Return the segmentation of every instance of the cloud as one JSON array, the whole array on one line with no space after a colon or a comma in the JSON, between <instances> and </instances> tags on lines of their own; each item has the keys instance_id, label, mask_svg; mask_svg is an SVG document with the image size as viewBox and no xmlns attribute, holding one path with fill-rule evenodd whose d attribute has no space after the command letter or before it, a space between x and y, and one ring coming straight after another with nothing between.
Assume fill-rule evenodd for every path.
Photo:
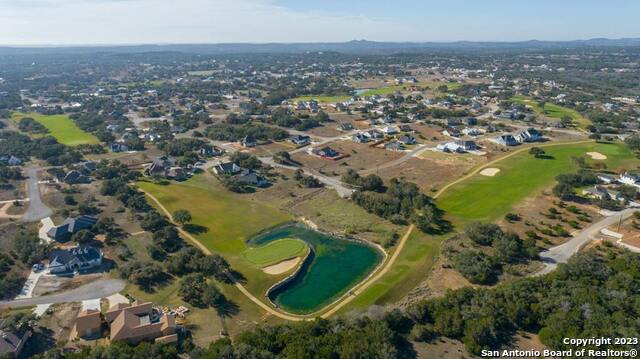
<instances>
[{"instance_id":1,"label":"cloud","mask_svg":"<svg viewBox=\"0 0 640 359\"><path fill-rule=\"evenodd\" d=\"M358 38L377 38L388 36L386 29L399 25L386 20L374 19L360 15L338 15L315 11L295 11L266 0L85 0L26 0L30 6L17 5L18 1L0 0L0 44L109 44L132 43L204 43L227 42L289 42L340 41Z\"/></svg>"}]
</instances>

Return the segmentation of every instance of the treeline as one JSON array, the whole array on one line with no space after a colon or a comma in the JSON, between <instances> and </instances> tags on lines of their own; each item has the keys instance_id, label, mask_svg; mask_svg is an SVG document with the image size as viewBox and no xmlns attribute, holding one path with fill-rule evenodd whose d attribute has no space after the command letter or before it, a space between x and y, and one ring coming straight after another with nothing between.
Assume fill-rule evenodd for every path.
<instances>
[{"instance_id":1,"label":"treeline","mask_svg":"<svg viewBox=\"0 0 640 359\"><path fill-rule=\"evenodd\" d=\"M204 135L208 138L221 141L239 141L248 136L252 137L257 140L262 141L274 140L276 141L285 139L289 136L288 132L282 129L267 126L260 124L252 124L234 125L226 123L217 123L205 128Z\"/></svg>"},{"instance_id":2,"label":"treeline","mask_svg":"<svg viewBox=\"0 0 640 359\"><path fill-rule=\"evenodd\" d=\"M54 137L49 136L33 139L28 136L11 131L2 131L0 134L0 156L15 156L24 160L32 156L47 161L48 164L55 166L76 163L82 159L82 154L77 150L58 143Z\"/></svg>"},{"instance_id":3,"label":"treeline","mask_svg":"<svg viewBox=\"0 0 640 359\"><path fill-rule=\"evenodd\" d=\"M368 176L364 178L355 177L352 171L347 174L351 179L346 178L349 183L359 184L360 188L352 196L353 201L370 213L375 214L390 221L395 224L402 224L413 223L422 231L427 233L438 232L445 232L450 230L450 225L442 217L442 213L433 202L431 198L420 192L419 188L416 184L394 178L390 180L388 187L380 186L381 180Z\"/></svg>"},{"instance_id":4,"label":"treeline","mask_svg":"<svg viewBox=\"0 0 640 359\"><path fill-rule=\"evenodd\" d=\"M495 283L504 266L526 262L538 258L539 250L533 238L521 239L517 234L505 232L497 225L493 224L475 223L466 228L465 235L479 248L463 248L452 255L454 268L472 283L481 284L490 284Z\"/></svg>"}]
</instances>

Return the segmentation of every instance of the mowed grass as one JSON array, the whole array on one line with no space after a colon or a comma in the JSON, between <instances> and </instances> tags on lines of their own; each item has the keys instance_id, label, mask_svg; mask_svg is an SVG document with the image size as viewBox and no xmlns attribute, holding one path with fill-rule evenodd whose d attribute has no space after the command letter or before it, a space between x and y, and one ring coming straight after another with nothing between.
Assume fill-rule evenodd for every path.
<instances>
[{"instance_id":1,"label":"mowed grass","mask_svg":"<svg viewBox=\"0 0 640 359\"><path fill-rule=\"evenodd\" d=\"M386 86L370 89L359 95L360 97L372 96L376 95L381 96L389 95L398 92L406 91L410 88L415 87L425 87L435 89L442 85L447 85L448 90L453 90L461 87L463 85L459 83L449 83L433 81L420 81L417 83L410 83ZM346 101L354 97L350 95L318 95L307 95L294 98L288 100L293 102L315 100L321 103L333 103Z\"/></svg>"},{"instance_id":2,"label":"mowed grass","mask_svg":"<svg viewBox=\"0 0 640 359\"><path fill-rule=\"evenodd\" d=\"M55 137L58 142L68 146L74 146L86 144L98 144L99 140L94 136L84 131L78 127L68 115L43 115L35 113L28 113L16 112L12 114L12 120L17 123L22 119L26 117L32 118L48 129L51 136Z\"/></svg>"},{"instance_id":3,"label":"mowed grass","mask_svg":"<svg viewBox=\"0 0 640 359\"><path fill-rule=\"evenodd\" d=\"M525 96L518 95L511 98L514 103L529 106L533 109L536 114L541 115L560 120L565 117L571 118L580 128L584 128L592 123L578 112L572 109L552 103L545 102L543 109L535 100Z\"/></svg>"},{"instance_id":4,"label":"mowed grass","mask_svg":"<svg viewBox=\"0 0 640 359\"><path fill-rule=\"evenodd\" d=\"M634 168L638 165L638 161L627 147L622 144L594 143L558 145L544 147L545 152L553 158L545 159L535 158L525 150L493 165L487 166L499 168L500 172L493 177L489 177L478 174L448 189L436 202L457 225L471 221L493 221L508 213L514 205L554 184L556 175L567 173L573 173L579 169L572 157L585 157L586 152L598 152L607 156L607 160L603 161L611 171L620 168ZM588 162L596 162L589 159Z\"/></svg>"},{"instance_id":5,"label":"mowed grass","mask_svg":"<svg viewBox=\"0 0 640 359\"><path fill-rule=\"evenodd\" d=\"M263 246L248 249L243 254L248 261L260 267L264 267L270 265L301 255L305 250L307 246L303 241L292 238L286 238L271 242Z\"/></svg>"},{"instance_id":6,"label":"mowed grass","mask_svg":"<svg viewBox=\"0 0 640 359\"><path fill-rule=\"evenodd\" d=\"M349 95L305 95L288 100L294 102L302 101L306 101L315 100L321 103L328 103L343 102L348 100L353 97Z\"/></svg>"},{"instance_id":7,"label":"mowed grass","mask_svg":"<svg viewBox=\"0 0 640 359\"><path fill-rule=\"evenodd\" d=\"M204 174L193 177L187 181L165 185L148 182L137 182L140 188L154 195L171 213L178 209L187 209L193 217L192 223L206 228L206 232L195 235L197 239L209 249L214 252L226 253L238 255L248 249L245 242L252 236L266 229L291 220L290 216L264 203L252 200L248 195L240 195L228 191L215 179Z\"/></svg>"}]
</instances>

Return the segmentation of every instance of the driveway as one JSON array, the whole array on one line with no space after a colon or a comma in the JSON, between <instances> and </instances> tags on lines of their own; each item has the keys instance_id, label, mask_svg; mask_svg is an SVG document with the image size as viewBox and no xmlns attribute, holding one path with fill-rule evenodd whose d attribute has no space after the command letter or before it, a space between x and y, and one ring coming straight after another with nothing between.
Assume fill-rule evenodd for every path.
<instances>
[{"instance_id":1,"label":"driveway","mask_svg":"<svg viewBox=\"0 0 640 359\"><path fill-rule=\"evenodd\" d=\"M548 273L552 271L557 267L558 263L566 263L571 256L578 252L581 248L595 237L601 230L617 223L631 217L638 208L629 208L604 218L581 231L580 233L563 244L549 249L540 253L540 255L545 267L535 275L540 275Z\"/></svg>"},{"instance_id":2,"label":"driveway","mask_svg":"<svg viewBox=\"0 0 640 359\"><path fill-rule=\"evenodd\" d=\"M125 281L117 279L100 279L82 286L60 293L25 299L18 299L11 301L6 301L0 302L0 308L10 307L12 308L25 307L43 304L51 304L73 302L78 302L106 297L110 296L121 291L125 288Z\"/></svg>"},{"instance_id":3,"label":"driveway","mask_svg":"<svg viewBox=\"0 0 640 359\"><path fill-rule=\"evenodd\" d=\"M30 200L28 208L22 217L22 222L35 222L52 215L53 211L41 201L40 191L38 181L38 174L39 168L27 168L25 171L27 177L27 186L28 196Z\"/></svg>"}]
</instances>

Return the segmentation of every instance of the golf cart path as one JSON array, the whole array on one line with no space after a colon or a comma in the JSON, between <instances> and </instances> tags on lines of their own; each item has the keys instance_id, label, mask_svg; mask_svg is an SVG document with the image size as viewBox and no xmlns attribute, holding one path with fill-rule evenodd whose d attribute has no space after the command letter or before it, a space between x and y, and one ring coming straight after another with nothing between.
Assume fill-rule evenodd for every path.
<instances>
[{"instance_id":1,"label":"golf cart path","mask_svg":"<svg viewBox=\"0 0 640 359\"><path fill-rule=\"evenodd\" d=\"M380 270L359 285L351 291L351 295L347 294L337 301L333 303L333 307L319 316L323 318L328 318L354 299L361 292L388 272L390 268L394 265L397 258L401 252L414 228L412 223L402 238L393 254ZM249 299L259 306L267 312L282 319L293 321L313 320L316 318L308 315L302 316L287 314L276 310L256 297L245 288L242 284L231 278L236 288ZM208 255L213 253L189 233L185 231L173 221L171 214L157 198L148 192L140 189L148 198L150 198L177 228L180 234L182 235Z\"/></svg>"}]
</instances>

